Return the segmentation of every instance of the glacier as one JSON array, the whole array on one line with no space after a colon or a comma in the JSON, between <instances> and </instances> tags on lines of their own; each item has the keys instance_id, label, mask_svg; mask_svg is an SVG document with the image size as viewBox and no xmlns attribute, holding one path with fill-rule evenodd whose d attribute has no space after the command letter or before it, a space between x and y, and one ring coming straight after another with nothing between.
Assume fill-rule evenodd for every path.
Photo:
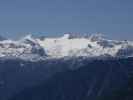
<instances>
[{"instance_id":1,"label":"glacier","mask_svg":"<svg viewBox=\"0 0 133 100\"><path fill-rule=\"evenodd\" d=\"M122 41L112 40L104 38L103 37L101 34L96 34L84 36L79 36L74 34L66 33L61 37L49 37L39 38L35 38L31 35L28 35L23 38L16 40L4 39L0 40L0 59L20 59L36 61L37 60L43 60L48 59L55 58L74 57L82 57L93 58L97 58L101 59L102 58L121 58L132 57L133 55L133 41L128 41L126 40Z\"/></svg>"}]
</instances>

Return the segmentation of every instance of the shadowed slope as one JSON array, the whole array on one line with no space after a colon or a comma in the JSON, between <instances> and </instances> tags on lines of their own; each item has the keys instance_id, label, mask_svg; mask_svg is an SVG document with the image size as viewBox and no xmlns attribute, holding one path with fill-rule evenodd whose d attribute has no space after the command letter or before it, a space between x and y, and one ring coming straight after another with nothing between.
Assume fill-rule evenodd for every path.
<instances>
[{"instance_id":1,"label":"shadowed slope","mask_svg":"<svg viewBox=\"0 0 133 100\"><path fill-rule=\"evenodd\" d=\"M86 63L84 66L76 70L72 71L68 71L59 73L54 76L38 86L33 87L28 89L26 89L15 96L11 99L9 100L105 100L126 100L127 96L126 92L128 92L128 72L129 68L133 67L132 63L133 59L133 58L130 58L126 59L117 60L97 61L98 60L95 61ZM125 94L124 96L122 93L126 93ZM120 93L120 90L124 92L122 92Z\"/></svg>"}]
</instances>

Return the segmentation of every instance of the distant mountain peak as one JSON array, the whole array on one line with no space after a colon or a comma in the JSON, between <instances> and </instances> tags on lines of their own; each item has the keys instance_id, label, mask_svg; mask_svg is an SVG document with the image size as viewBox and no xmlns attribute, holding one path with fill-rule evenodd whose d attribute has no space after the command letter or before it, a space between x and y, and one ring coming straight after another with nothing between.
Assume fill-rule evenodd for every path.
<instances>
[{"instance_id":1,"label":"distant mountain peak","mask_svg":"<svg viewBox=\"0 0 133 100\"><path fill-rule=\"evenodd\" d=\"M111 57L128 57L133 56L133 42L131 41L120 41L105 39L101 33L89 35L85 35L73 33L66 33L61 37L56 37L51 38L45 37L45 39L35 38L30 34L24 37L19 40L13 41L15 40L4 40L0 41L0 57L11 57L26 58L30 59L35 58L43 58L43 59L48 57L49 58L55 58L74 57L80 57L80 56L84 57L97 58L101 58L105 57L106 58L110 56Z\"/></svg>"}]
</instances>

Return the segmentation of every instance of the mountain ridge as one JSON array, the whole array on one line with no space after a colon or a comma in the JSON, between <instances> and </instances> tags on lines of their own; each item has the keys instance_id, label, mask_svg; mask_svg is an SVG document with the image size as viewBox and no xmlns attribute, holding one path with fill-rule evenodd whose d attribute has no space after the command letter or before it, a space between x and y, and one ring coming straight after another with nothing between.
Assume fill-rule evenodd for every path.
<instances>
[{"instance_id":1,"label":"mountain ridge","mask_svg":"<svg viewBox=\"0 0 133 100\"><path fill-rule=\"evenodd\" d=\"M133 56L133 42L131 41L123 41L111 40L103 38L101 34L97 34L88 36L81 36L70 34L66 33L68 34L63 34L65 35L61 37L51 38L44 37L42 38L35 38L31 36L33 35L28 35L25 37L19 40L8 40L10 39L0 41L0 57L3 58L9 58L9 59L13 58L17 58L29 60L35 60L51 58L55 58L74 57L79 57L81 56L93 58L98 58L119 57L117 58L121 57L124 58Z\"/></svg>"}]
</instances>

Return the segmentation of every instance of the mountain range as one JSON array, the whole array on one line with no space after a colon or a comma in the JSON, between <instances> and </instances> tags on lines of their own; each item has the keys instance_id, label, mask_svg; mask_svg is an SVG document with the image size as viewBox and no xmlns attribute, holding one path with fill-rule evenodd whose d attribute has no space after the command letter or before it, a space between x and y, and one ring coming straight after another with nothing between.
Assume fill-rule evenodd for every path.
<instances>
[{"instance_id":1,"label":"mountain range","mask_svg":"<svg viewBox=\"0 0 133 100\"><path fill-rule=\"evenodd\" d=\"M57 38L51 37L52 38L47 37L39 38L33 38L32 35L29 35L25 37L15 41L16 40L11 40L9 39L0 41L0 58L17 59L29 60L31 61L43 59L55 58L74 57L81 57L81 56L93 58L102 58L106 57L121 58L132 57L133 55L133 42L131 41L124 40L124 41L111 40L103 38L102 36L98 34L87 36L77 36L70 34L64 34L64 36L60 37L55 37Z\"/></svg>"},{"instance_id":2,"label":"mountain range","mask_svg":"<svg viewBox=\"0 0 133 100\"><path fill-rule=\"evenodd\" d=\"M133 42L127 40L121 41L106 39L99 34L92 35L88 36L80 36L73 34L68 34L68 33L61 37L45 37L35 38L31 36L33 35L28 35L18 40L4 39L0 39L0 100L132 100L133 98L132 94L133 92Z\"/></svg>"}]
</instances>

